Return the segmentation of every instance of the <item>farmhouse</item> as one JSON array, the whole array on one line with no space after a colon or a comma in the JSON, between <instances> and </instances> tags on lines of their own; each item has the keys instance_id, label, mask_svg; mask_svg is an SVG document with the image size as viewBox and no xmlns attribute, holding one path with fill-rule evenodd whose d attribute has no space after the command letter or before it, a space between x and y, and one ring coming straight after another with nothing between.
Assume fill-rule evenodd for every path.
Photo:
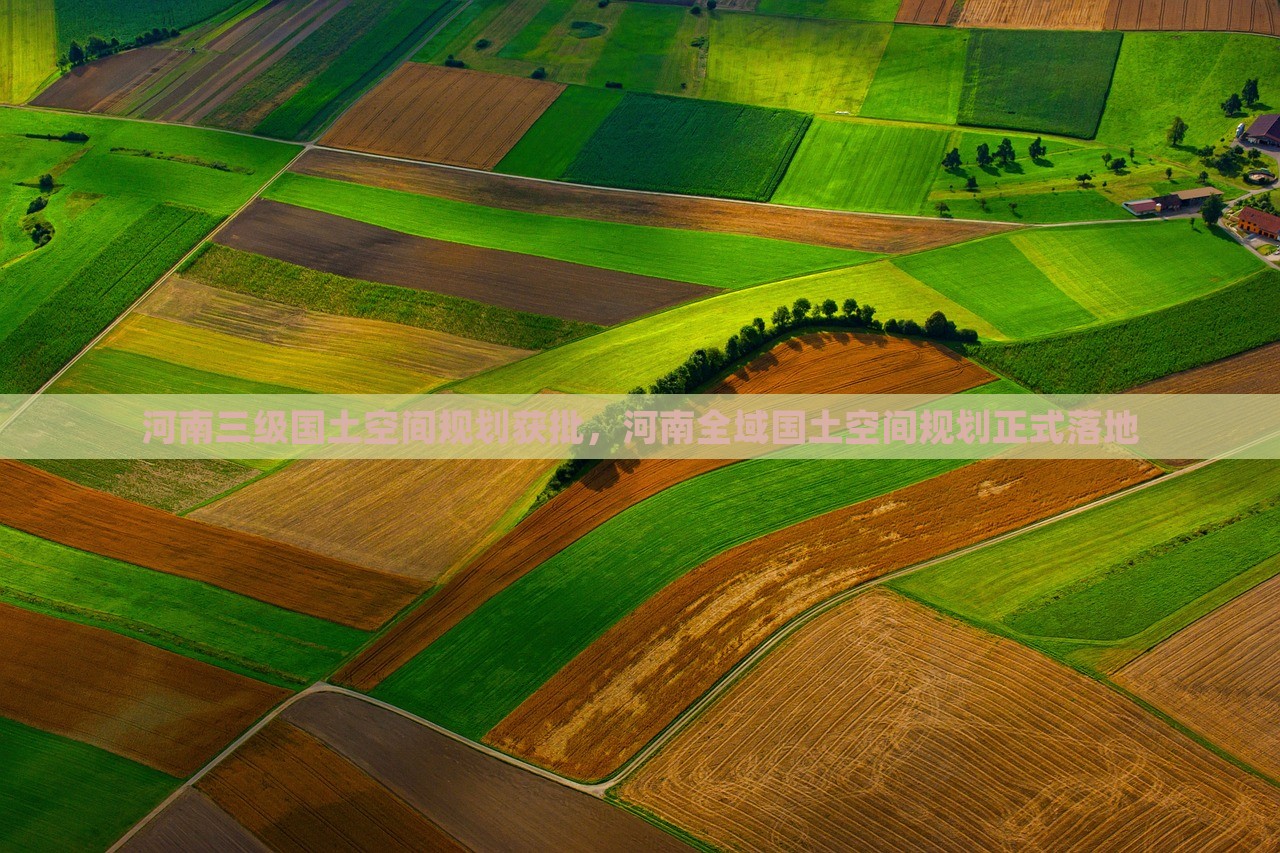
<instances>
[{"instance_id":1,"label":"farmhouse","mask_svg":"<svg viewBox=\"0 0 1280 853\"><path fill-rule=\"evenodd\" d=\"M1280 147L1280 114L1267 114L1257 117L1244 134L1245 141L1251 144L1259 144Z\"/></svg>"},{"instance_id":2,"label":"farmhouse","mask_svg":"<svg viewBox=\"0 0 1280 853\"><path fill-rule=\"evenodd\" d=\"M1280 216L1262 211L1249 207L1243 207L1237 218L1237 223L1242 230L1250 233L1273 239L1280 239Z\"/></svg>"},{"instance_id":3,"label":"farmhouse","mask_svg":"<svg viewBox=\"0 0 1280 853\"><path fill-rule=\"evenodd\" d=\"M1136 216L1146 216L1154 214L1165 214L1196 209L1210 196L1221 195L1221 191L1213 187L1199 187L1194 189L1183 190L1149 199L1135 200L1123 203L1123 207Z\"/></svg>"}]
</instances>

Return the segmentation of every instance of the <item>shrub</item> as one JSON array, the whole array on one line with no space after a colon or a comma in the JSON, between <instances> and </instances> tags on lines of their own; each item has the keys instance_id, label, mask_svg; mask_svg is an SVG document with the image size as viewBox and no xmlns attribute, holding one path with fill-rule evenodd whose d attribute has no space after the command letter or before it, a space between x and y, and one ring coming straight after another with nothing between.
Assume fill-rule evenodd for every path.
<instances>
[{"instance_id":1,"label":"shrub","mask_svg":"<svg viewBox=\"0 0 1280 853\"><path fill-rule=\"evenodd\" d=\"M605 84L605 88L618 89L622 89L624 85L620 82L614 81L607 81Z\"/></svg>"},{"instance_id":2,"label":"shrub","mask_svg":"<svg viewBox=\"0 0 1280 853\"><path fill-rule=\"evenodd\" d=\"M530 75L532 79L539 80L546 79L547 73L544 67L538 67Z\"/></svg>"},{"instance_id":3,"label":"shrub","mask_svg":"<svg viewBox=\"0 0 1280 853\"><path fill-rule=\"evenodd\" d=\"M46 193L52 191L55 187L55 180L51 174L46 173L40 176L38 180L38 185L41 191Z\"/></svg>"},{"instance_id":4,"label":"shrub","mask_svg":"<svg viewBox=\"0 0 1280 853\"><path fill-rule=\"evenodd\" d=\"M36 213L44 209L47 205L47 199L45 196L41 195L32 200L27 207L26 213L29 215Z\"/></svg>"},{"instance_id":5,"label":"shrub","mask_svg":"<svg viewBox=\"0 0 1280 853\"><path fill-rule=\"evenodd\" d=\"M463 69L461 68L466 68L466 63L463 61L455 58L454 54L449 54L444 63L446 67Z\"/></svg>"},{"instance_id":6,"label":"shrub","mask_svg":"<svg viewBox=\"0 0 1280 853\"><path fill-rule=\"evenodd\" d=\"M486 38L480 38L475 44L475 49L480 50L484 50L491 46L492 42Z\"/></svg>"}]
</instances>

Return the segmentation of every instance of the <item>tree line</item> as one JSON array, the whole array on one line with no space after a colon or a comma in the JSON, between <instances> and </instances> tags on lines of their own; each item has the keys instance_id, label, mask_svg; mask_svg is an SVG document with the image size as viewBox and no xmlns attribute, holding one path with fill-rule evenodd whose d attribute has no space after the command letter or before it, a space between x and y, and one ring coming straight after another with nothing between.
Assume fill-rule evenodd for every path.
<instances>
[{"instance_id":1,"label":"tree line","mask_svg":"<svg viewBox=\"0 0 1280 853\"><path fill-rule=\"evenodd\" d=\"M127 49L144 46L177 37L182 33L177 28L158 27L147 32L141 33L129 41L122 42L117 38L105 39L97 35L91 35L83 46L74 40L70 42L67 55L61 58L59 64L65 66L75 67L96 59L111 55Z\"/></svg>"}]
</instances>

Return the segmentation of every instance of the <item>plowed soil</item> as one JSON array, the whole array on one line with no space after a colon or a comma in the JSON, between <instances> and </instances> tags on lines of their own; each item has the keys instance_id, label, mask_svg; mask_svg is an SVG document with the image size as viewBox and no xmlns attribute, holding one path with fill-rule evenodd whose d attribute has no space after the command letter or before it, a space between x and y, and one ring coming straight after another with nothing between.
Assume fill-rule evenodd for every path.
<instances>
[{"instance_id":1,"label":"plowed soil","mask_svg":"<svg viewBox=\"0 0 1280 853\"><path fill-rule=\"evenodd\" d=\"M310 735L277 718L198 781L198 789L275 851L353 850L456 851L465 849L397 796Z\"/></svg>"},{"instance_id":2,"label":"plowed soil","mask_svg":"<svg viewBox=\"0 0 1280 853\"><path fill-rule=\"evenodd\" d=\"M289 692L107 631L0 604L0 715L40 729L84 741L178 777L190 775L272 707L287 696Z\"/></svg>"},{"instance_id":3,"label":"plowed soil","mask_svg":"<svg viewBox=\"0 0 1280 853\"><path fill-rule=\"evenodd\" d=\"M564 90L563 85L533 79L407 62L347 112L321 140L323 144L339 148L482 169L492 169Z\"/></svg>"},{"instance_id":4,"label":"plowed soil","mask_svg":"<svg viewBox=\"0 0 1280 853\"><path fill-rule=\"evenodd\" d=\"M1274 577L1196 622L1119 671L1113 679L1210 740L1273 778L1280 777L1280 626L1280 577Z\"/></svg>"},{"instance_id":5,"label":"plowed soil","mask_svg":"<svg viewBox=\"0 0 1280 853\"><path fill-rule=\"evenodd\" d=\"M1132 389L1130 393L1143 394L1177 393L1182 394L1280 394L1280 341L1201 367L1174 374Z\"/></svg>"},{"instance_id":6,"label":"plowed soil","mask_svg":"<svg viewBox=\"0 0 1280 853\"><path fill-rule=\"evenodd\" d=\"M1107 28L1126 30L1206 30L1252 32L1268 35L1280 35L1280 8L1271 0L1111 0L1105 19Z\"/></svg>"},{"instance_id":7,"label":"plowed soil","mask_svg":"<svg viewBox=\"0 0 1280 853\"><path fill-rule=\"evenodd\" d=\"M456 296L523 311L604 325L609 325L717 292L713 288L609 270L528 255L481 248L418 237L322 212L259 199L218 234L216 241L233 248L348 277Z\"/></svg>"},{"instance_id":8,"label":"plowed soil","mask_svg":"<svg viewBox=\"0 0 1280 853\"><path fill-rule=\"evenodd\" d=\"M724 849L991 849L1230 850L1271 848L1280 834L1280 792L1202 748L1116 693L1014 642L957 623L886 592L873 591L825 615L787 642L622 786L621 795Z\"/></svg>"},{"instance_id":9,"label":"plowed soil","mask_svg":"<svg viewBox=\"0 0 1280 853\"><path fill-rule=\"evenodd\" d=\"M1031 29L1099 30L1103 28L1110 0L965 0L957 24L968 27Z\"/></svg>"},{"instance_id":10,"label":"plowed soil","mask_svg":"<svg viewBox=\"0 0 1280 853\"><path fill-rule=\"evenodd\" d=\"M161 74L181 57L177 52L148 47L128 51L73 68L32 101L34 105L89 112L108 112L110 107L140 82L153 74Z\"/></svg>"},{"instance_id":11,"label":"plowed soil","mask_svg":"<svg viewBox=\"0 0 1280 853\"><path fill-rule=\"evenodd\" d=\"M979 462L873 500L821 516L724 553L676 581L624 619L569 664L486 736L487 741L576 778L602 778L611 774L732 667L788 620L836 593L900 568L934 558L1061 512L1155 476L1155 467L1129 460L992 460Z\"/></svg>"},{"instance_id":12,"label":"plowed soil","mask_svg":"<svg viewBox=\"0 0 1280 853\"><path fill-rule=\"evenodd\" d=\"M910 23L943 25L949 22L956 0L903 0L894 21L901 23Z\"/></svg>"},{"instance_id":13,"label":"plowed soil","mask_svg":"<svg viewBox=\"0 0 1280 853\"><path fill-rule=\"evenodd\" d=\"M450 581L444 587L338 675L340 680L365 691L373 689L380 681L458 623L477 606L618 513L675 484L728 464L731 460L646 460L635 463L603 464L533 514ZM785 342L726 379L714 393L955 393L991 381L990 373L936 345L880 336L822 334Z\"/></svg>"},{"instance_id":14,"label":"plowed soil","mask_svg":"<svg viewBox=\"0 0 1280 853\"><path fill-rule=\"evenodd\" d=\"M193 789L187 789L120 847L129 853L173 853L178 850L187 853L266 853L267 847L202 794Z\"/></svg>"},{"instance_id":15,"label":"plowed soil","mask_svg":"<svg viewBox=\"0 0 1280 853\"><path fill-rule=\"evenodd\" d=\"M278 606L370 631L385 623L422 591L422 584L299 549L293 546L183 518L70 483L19 463L0 460L0 524L66 545L160 571L209 583Z\"/></svg>"},{"instance_id":16,"label":"plowed soil","mask_svg":"<svg viewBox=\"0 0 1280 853\"><path fill-rule=\"evenodd\" d=\"M469 848L484 851L531 850L617 850L672 851L686 849L672 837L626 811L495 758L406 717L351 695L329 692L308 695L282 712L284 719L310 733L384 785Z\"/></svg>"},{"instance_id":17,"label":"plowed soil","mask_svg":"<svg viewBox=\"0 0 1280 853\"><path fill-rule=\"evenodd\" d=\"M894 253L920 251L1007 230L1009 226L946 220L903 219L870 215L805 209L707 198L669 196L533 181L511 176L454 170L438 166L381 160L334 151L310 150L292 167L295 172L513 210L633 224L734 233L873 252Z\"/></svg>"}]
</instances>

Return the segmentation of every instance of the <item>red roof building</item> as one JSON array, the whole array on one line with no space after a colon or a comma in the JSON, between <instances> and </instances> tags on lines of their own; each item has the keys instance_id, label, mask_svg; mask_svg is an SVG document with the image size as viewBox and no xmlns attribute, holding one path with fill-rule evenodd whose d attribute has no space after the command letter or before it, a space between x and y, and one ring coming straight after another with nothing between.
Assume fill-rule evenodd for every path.
<instances>
[{"instance_id":1,"label":"red roof building","mask_svg":"<svg viewBox=\"0 0 1280 853\"><path fill-rule=\"evenodd\" d=\"M1237 218L1237 223L1241 230L1273 239L1280 239L1280 216L1262 211L1249 207L1243 207Z\"/></svg>"},{"instance_id":2,"label":"red roof building","mask_svg":"<svg viewBox=\"0 0 1280 853\"><path fill-rule=\"evenodd\" d=\"M1254 144L1258 143L1275 146L1280 146L1280 114L1266 114L1258 117L1245 132L1244 136L1246 141Z\"/></svg>"}]
</instances>

